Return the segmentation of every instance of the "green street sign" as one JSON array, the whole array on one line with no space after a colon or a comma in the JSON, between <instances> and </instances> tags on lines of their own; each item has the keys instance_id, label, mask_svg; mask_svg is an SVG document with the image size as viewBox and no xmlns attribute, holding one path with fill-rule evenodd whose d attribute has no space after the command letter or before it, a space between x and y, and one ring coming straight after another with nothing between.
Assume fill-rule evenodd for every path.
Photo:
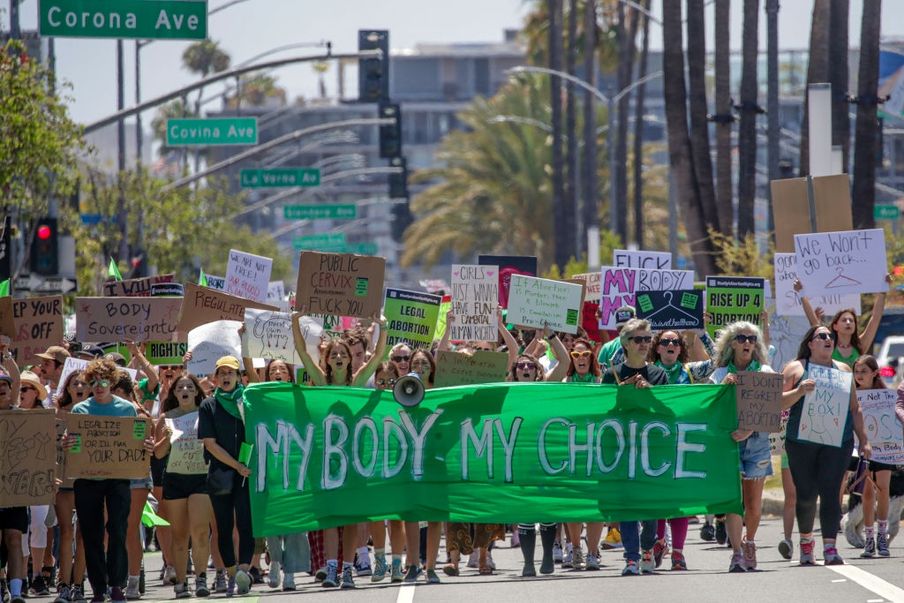
<instances>
[{"instance_id":1,"label":"green street sign","mask_svg":"<svg viewBox=\"0 0 904 603\"><path fill-rule=\"evenodd\" d=\"M353 204L334 204L332 205L290 205L284 206L284 218L287 220L295 220L308 219L312 220L321 219L331 219L342 220L355 219L357 216L357 207Z\"/></svg>"},{"instance_id":2,"label":"green street sign","mask_svg":"<svg viewBox=\"0 0 904 603\"><path fill-rule=\"evenodd\" d=\"M41 36L108 38L204 40L207 36L207 2L200 0L39 0L39 32Z\"/></svg>"},{"instance_id":3,"label":"green street sign","mask_svg":"<svg viewBox=\"0 0 904 603\"><path fill-rule=\"evenodd\" d=\"M269 168L267 169L243 169L240 173L240 183L242 188L277 188L300 187L315 187L320 185L320 168Z\"/></svg>"},{"instance_id":4,"label":"green street sign","mask_svg":"<svg viewBox=\"0 0 904 603\"><path fill-rule=\"evenodd\" d=\"M362 255L376 255L378 250L376 243L372 242L364 242L360 243L349 244L345 253L352 253Z\"/></svg>"},{"instance_id":5,"label":"green street sign","mask_svg":"<svg viewBox=\"0 0 904 603\"><path fill-rule=\"evenodd\" d=\"M174 147L183 146L215 146L238 145L256 145L258 141L258 126L256 117L240 117L238 118L175 118L167 119L166 130L166 146Z\"/></svg>"},{"instance_id":6,"label":"green street sign","mask_svg":"<svg viewBox=\"0 0 904 603\"><path fill-rule=\"evenodd\" d=\"M900 218L901 211L897 205L889 204L885 205L879 204L874 205L874 219L881 220L896 220Z\"/></svg>"},{"instance_id":7,"label":"green street sign","mask_svg":"<svg viewBox=\"0 0 904 603\"><path fill-rule=\"evenodd\" d=\"M342 232L336 233L326 233L293 237L293 247L297 250L312 250L338 252L342 252L346 245L346 233Z\"/></svg>"}]
</instances>

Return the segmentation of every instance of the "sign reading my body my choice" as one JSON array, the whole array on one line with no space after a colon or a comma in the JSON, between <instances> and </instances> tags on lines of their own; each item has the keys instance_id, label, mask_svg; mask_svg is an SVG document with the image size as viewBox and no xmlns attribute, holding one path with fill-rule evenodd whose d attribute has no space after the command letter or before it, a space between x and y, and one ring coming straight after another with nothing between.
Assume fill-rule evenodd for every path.
<instances>
[{"instance_id":1,"label":"sign reading my body my choice","mask_svg":"<svg viewBox=\"0 0 904 603\"><path fill-rule=\"evenodd\" d=\"M167 120L166 127L166 146L215 146L238 145L256 145L258 141L258 125L256 117L237 117L235 118L172 118Z\"/></svg>"},{"instance_id":2,"label":"sign reading my body my choice","mask_svg":"<svg viewBox=\"0 0 904 603\"><path fill-rule=\"evenodd\" d=\"M201 0L42 0L39 4L39 31L42 36L145 39L187 39L202 40L207 37L207 2Z\"/></svg>"}]
</instances>

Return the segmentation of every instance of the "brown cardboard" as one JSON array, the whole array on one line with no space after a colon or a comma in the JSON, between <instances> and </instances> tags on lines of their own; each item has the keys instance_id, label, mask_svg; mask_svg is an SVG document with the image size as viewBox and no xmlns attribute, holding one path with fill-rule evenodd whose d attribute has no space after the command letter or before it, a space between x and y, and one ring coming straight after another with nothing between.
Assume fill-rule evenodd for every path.
<instances>
[{"instance_id":1,"label":"brown cardboard","mask_svg":"<svg viewBox=\"0 0 904 603\"><path fill-rule=\"evenodd\" d=\"M461 385L473 385L487 383L505 382L508 369L508 354L504 352L477 351L472 355L448 351L439 351L437 359L437 368L434 383L436 387L447 387Z\"/></svg>"},{"instance_id":2,"label":"brown cardboard","mask_svg":"<svg viewBox=\"0 0 904 603\"><path fill-rule=\"evenodd\" d=\"M55 497L55 479L57 475L56 410L34 409L25 411L17 410L0 411L0 508L53 504Z\"/></svg>"},{"instance_id":3,"label":"brown cardboard","mask_svg":"<svg viewBox=\"0 0 904 603\"><path fill-rule=\"evenodd\" d=\"M852 214L852 201L850 191L850 183L848 174L837 174L828 176L813 177L813 186L816 209L816 232L831 232L848 231L853 229Z\"/></svg>"},{"instance_id":4,"label":"brown cardboard","mask_svg":"<svg viewBox=\"0 0 904 603\"><path fill-rule=\"evenodd\" d=\"M232 320L244 322L244 312L246 308L252 308L265 310L278 311L277 307L268 305L231 295L222 291L187 283L185 287L185 295L182 302L176 326L176 330L181 334L186 334L197 326L220 320Z\"/></svg>"},{"instance_id":5,"label":"brown cardboard","mask_svg":"<svg viewBox=\"0 0 904 603\"><path fill-rule=\"evenodd\" d=\"M792 178L770 181L775 229L776 252L795 253L794 235L814 232L811 226L809 204L807 178ZM816 213L816 232L831 232L852 230L852 216L849 177L846 173L812 178Z\"/></svg>"},{"instance_id":6,"label":"brown cardboard","mask_svg":"<svg viewBox=\"0 0 904 603\"><path fill-rule=\"evenodd\" d=\"M64 334L62 296L51 296L24 298L15 298L8 297L0 298L0 334L8 336L12 341L11 350L19 365L31 364L35 361L34 354L44 352L50 345L61 345Z\"/></svg>"},{"instance_id":7,"label":"brown cardboard","mask_svg":"<svg viewBox=\"0 0 904 603\"><path fill-rule=\"evenodd\" d=\"M76 299L76 335L78 340L84 342L114 342L133 341L140 342L152 340L158 341L171 339L176 331L176 327L182 302L182 298L162 297L86 297Z\"/></svg>"},{"instance_id":8,"label":"brown cardboard","mask_svg":"<svg viewBox=\"0 0 904 603\"><path fill-rule=\"evenodd\" d=\"M147 277L117 281L113 280L105 282L103 286L103 296L108 297L151 297L152 285L162 283L171 283L175 282L175 274L170 274L158 275Z\"/></svg>"},{"instance_id":9,"label":"brown cardboard","mask_svg":"<svg viewBox=\"0 0 904 603\"><path fill-rule=\"evenodd\" d=\"M67 434L78 438L76 445L69 449L66 456L65 477L70 478L137 479L146 478L149 474L150 453L144 449L144 440L152 434L152 424L148 418L114 417L70 413L65 416Z\"/></svg>"},{"instance_id":10,"label":"brown cardboard","mask_svg":"<svg viewBox=\"0 0 904 603\"><path fill-rule=\"evenodd\" d=\"M738 416L738 428L763 432L777 433L781 431L781 414L783 377L781 373L754 372L741 371L737 374L736 397Z\"/></svg>"},{"instance_id":11,"label":"brown cardboard","mask_svg":"<svg viewBox=\"0 0 904 603\"><path fill-rule=\"evenodd\" d=\"M341 316L369 318L381 311L384 293L385 259L380 257L303 251L300 255L296 302L296 308L303 308L304 314L325 314Z\"/></svg>"}]
</instances>

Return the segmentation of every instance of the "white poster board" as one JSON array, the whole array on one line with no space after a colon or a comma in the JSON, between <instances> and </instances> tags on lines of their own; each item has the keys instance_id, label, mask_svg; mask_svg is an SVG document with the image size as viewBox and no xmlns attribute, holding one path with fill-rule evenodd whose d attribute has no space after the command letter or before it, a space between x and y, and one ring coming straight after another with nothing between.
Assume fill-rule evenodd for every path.
<instances>
[{"instance_id":1,"label":"white poster board","mask_svg":"<svg viewBox=\"0 0 904 603\"><path fill-rule=\"evenodd\" d=\"M613 251L613 266L621 268L637 268L661 270L671 269L672 259L671 253L667 252L624 250L617 249Z\"/></svg>"},{"instance_id":2,"label":"white poster board","mask_svg":"<svg viewBox=\"0 0 904 603\"><path fill-rule=\"evenodd\" d=\"M804 397L798 434L798 439L837 447L841 446L849 408L852 383L852 373L840 371L838 369L809 364L807 377L814 380L816 384L815 390Z\"/></svg>"},{"instance_id":3,"label":"white poster board","mask_svg":"<svg viewBox=\"0 0 904 603\"><path fill-rule=\"evenodd\" d=\"M509 296L507 320L512 324L542 329L547 326L554 330L574 334L578 331L583 285L520 275L512 275Z\"/></svg>"},{"instance_id":4,"label":"white poster board","mask_svg":"<svg viewBox=\"0 0 904 603\"><path fill-rule=\"evenodd\" d=\"M498 330L497 309L499 304L498 289L498 266L478 265L453 265L451 282L452 294L452 309L455 319L446 327L451 329L450 336L451 340L496 341Z\"/></svg>"},{"instance_id":5,"label":"white poster board","mask_svg":"<svg viewBox=\"0 0 904 603\"><path fill-rule=\"evenodd\" d=\"M65 360L57 388L54 393L54 398L57 399L62 395L65 382L72 373L80 370L83 371L85 370L90 361L72 357L70 357ZM125 370L136 384L138 380L137 374L137 370L132 368L120 367L123 370Z\"/></svg>"},{"instance_id":6,"label":"white poster board","mask_svg":"<svg viewBox=\"0 0 904 603\"><path fill-rule=\"evenodd\" d=\"M796 359L800 344L810 326L808 320L801 316L780 316L770 310L770 339L771 347L774 348L774 353L770 358L769 364L778 372L782 371L785 365L789 362Z\"/></svg>"},{"instance_id":7,"label":"white poster board","mask_svg":"<svg viewBox=\"0 0 904 603\"><path fill-rule=\"evenodd\" d=\"M872 449L871 461L894 465L904 464L904 430L896 415L897 391L892 389L875 389L873 390L858 390L857 396L860 403L867 437Z\"/></svg>"},{"instance_id":8,"label":"white poster board","mask_svg":"<svg viewBox=\"0 0 904 603\"><path fill-rule=\"evenodd\" d=\"M198 438L198 421L199 413L195 411L176 418L166 418L165 422L171 433L170 440L171 448L167 463L166 471L170 473L196 475L207 473L207 465L204 459L203 450L203 445Z\"/></svg>"},{"instance_id":9,"label":"white poster board","mask_svg":"<svg viewBox=\"0 0 904 603\"><path fill-rule=\"evenodd\" d=\"M284 282L283 280L269 282L267 293L267 304L278 307L282 311L287 313L289 310L288 302L285 291Z\"/></svg>"},{"instance_id":10,"label":"white poster board","mask_svg":"<svg viewBox=\"0 0 904 603\"><path fill-rule=\"evenodd\" d=\"M813 291L811 295L806 289L800 293L794 290L793 284L797 278L797 256L793 253L776 253L774 255L774 270L776 285L776 313L783 316L806 316L801 301L801 296L807 296L813 308L822 308L826 316L831 316L841 310L853 308L859 316L861 312L861 301L860 294L854 293L825 295L823 291Z\"/></svg>"},{"instance_id":11,"label":"white poster board","mask_svg":"<svg viewBox=\"0 0 904 603\"><path fill-rule=\"evenodd\" d=\"M624 306L635 306L635 293L642 291L689 290L694 288L694 271L680 270L660 270L625 268L619 268L612 266L602 266L601 270L600 315L600 329L615 329L616 323L615 313L618 308Z\"/></svg>"},{"instance_id":12,"label":"white poster board","mask_svg":"<svg viewBox=\"0 0 904 603\"><path fill-rule=\"evenodd\" d=\"M272 269L272 259L231 249L227 266L225 291L233 295L263 303L267 303L270 276Z\"/></svg>"},{"instance_id":13,"label":"white poster board","mask_svg":"<svg viewBox=\"0 0 904 603\"><path fill-rule=\"evenodd\" d=\"M292 326L291 314L266 310L260 310L248 308L245 312L245 328L241 337L242 343L242 355L251 358L278 359L290 364L302 364L296 352Z\"/></svg>"},{"instance_id":14,"label":"white poster board","mask_svg":"<svg viewBox=\"0 0 904 603\"><path fill-rule=\"evenodd\" d=\"M237 358L242 358L241 339L238 331L243 323L237 321L221 320L202 325L191 330L187 336L188 351L192 353L192 358L186 365L186 369L194 375L210 375L214 373L216 361L223 356L231 355Z\"/></svg>"},{"instance_id":15,"label":"white poster board","mask_svg":"<svg viewBox=\"0 0 904 603\"><path fill-rule=\"evenodd\" d=\"M874 293L885 292L889 289L885 278L888 271L884 232L881 228L835 232L800 234L794 235L797 271L806 291L817 291L832 295L851 293Z\"/></svg>"}]
</instances>

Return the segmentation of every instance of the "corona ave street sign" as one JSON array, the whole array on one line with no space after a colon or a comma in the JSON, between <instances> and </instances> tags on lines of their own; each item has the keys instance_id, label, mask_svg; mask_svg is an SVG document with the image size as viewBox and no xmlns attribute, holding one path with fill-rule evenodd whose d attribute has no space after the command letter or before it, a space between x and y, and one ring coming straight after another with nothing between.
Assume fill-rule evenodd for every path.
<instances>
[{"instance_id":1,"label":"corona ave street sign","mask_svg":"<svg viewBox=\"0 0 904 603\"><path fill-rule=\"evenodd\" d=\"M39 0L39 31L41 36L108 38L200 40L207 38L207 2L198 0Z\"/></svg>"}]
</instances>

